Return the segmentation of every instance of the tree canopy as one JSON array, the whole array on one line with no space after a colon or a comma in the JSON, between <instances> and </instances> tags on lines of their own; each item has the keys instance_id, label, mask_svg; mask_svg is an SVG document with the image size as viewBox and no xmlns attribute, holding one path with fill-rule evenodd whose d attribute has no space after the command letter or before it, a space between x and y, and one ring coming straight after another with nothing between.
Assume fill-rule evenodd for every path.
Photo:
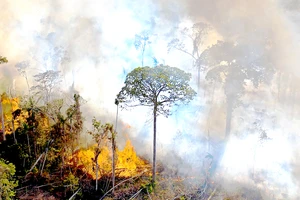
<instances>
[{"instance_id":1,"label":"tree canopy","mask_svg":"<svg viewBox=\"0 0 300 200\"><path fill-rule=\"evenodd\" d=\"M157 113L166 116L171 115L170 108L173 104L183 103L187 103L195 97L196 93L189 85L189 82L191 78L191 74L177 68L163 65L160 65L152 68L147 66L145 67L140 67L136 68L128 74L125 81L125 85L117 96L117 97L122 105L131 107L140 105L143 106L157 106Z\"/></svg>"}]
</instances>

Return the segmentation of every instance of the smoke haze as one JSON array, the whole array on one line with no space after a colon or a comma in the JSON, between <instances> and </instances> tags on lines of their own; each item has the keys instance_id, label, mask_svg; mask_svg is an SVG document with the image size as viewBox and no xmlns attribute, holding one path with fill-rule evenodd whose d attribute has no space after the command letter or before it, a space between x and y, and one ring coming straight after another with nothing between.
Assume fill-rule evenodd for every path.
<instances>
[{"instance_id":1,"label":"smoke haze","mask_svg":"<svg viewBox=\"0 0 300 200\"><path fill-rule=\"evenodd\" d=\"M26 80L18 72L15 66L23 62L29 63L26 69L30 87L36 84L32 76L49 70L59 70L63 78L59 88L64 94L78 91L87 102L83 111L88 124L94 115L104 120L114 122L116 107L113 101L123 85L127 73L141 64L141 52L134 47L135 35L148 30L151 43L146 48L143 65L154 66L154 57L159 63L181 68L193 74L192 86L197 89L197 71L190 56L182 52L174 50L168 52L168 44L173 38L180 37L180 28L191 27L194 23L201 22L209 24L212 28L207 37L202 50L216 44L218 40L244 45L249 56L246 61L251 60L251 55L266 55L268 59L262 63L275 71L269 83L260 84L257 88L249 79L245 85L240 104L232 111L231 136L221 163L224 186L230 182L232 187L227 190L238 190L239 182L258 189L265 199L298 199L300 187L299 108L299 94L300 34L299 30L300 12L300 2L295 0L179 0L175 2L170 0L124 1L93 0L83 1L54 0L50 1L0 0L0 56L6 56L9 62L0 66L0 93L13 88L16 94L27 94ZM217 143L223 139L226 122L226 97L222 81L211 85L205 81L205 72L201 72L201 85L196 99L188 106L174 107L175 114L167 119L160 116L158 120L158 157L168 165L177 167L180 173L186 174L187 167L199 168L207 152L215 152L218 147ZM151 159L152 130L151 111L142 107L129 110L121 110L119 131L124 139L128 133L139 153ZM193 47L187 38L182 38L188 49ZM176 162L176 158L185 162Z\"/></svg>"}]
</instances>

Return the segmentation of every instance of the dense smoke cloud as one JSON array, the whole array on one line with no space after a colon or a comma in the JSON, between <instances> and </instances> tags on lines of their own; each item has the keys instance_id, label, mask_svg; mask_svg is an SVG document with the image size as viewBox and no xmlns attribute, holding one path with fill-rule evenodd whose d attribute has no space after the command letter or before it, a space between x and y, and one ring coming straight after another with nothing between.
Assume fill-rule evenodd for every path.
<instances>
[{"instance_id":1,"label":"dense smoke cloud","mask_svg":"<svg viewBox=\"0 0 300 200\"><path fill-rule=\"evenodd\" d=\"M104 0L74 1L35 1L1 0L0 5L0 56L8 57L9 63L0 65L1 93L13 87L17 93L23 94L27 87L24 79L14 66L24 61L30 63L27 72L30 87L36 84L31 76L49 70L59 70L62 75L62 92L78 91L87 102L84 110L88 123L94 115L113 122L115 111L114 99L121 88L126 74L134 68L141 65L141 54L134 46L135 35L147 30L150 36L151 44L147 47L145 55L145 65L154 66L154 58L160 63L182 68L194 74L193 86L196 86L196 71L189 56L177 51L168 52L167 44L173 38L178 36L178 27L191 27L194 23L203 22L210 24L212 28L206 46L214 45L218 39L249 47L249 55L253 52L259 54L267 55L270 66L275 69L274 77L269 84L262 84L258 89L250 84L246 85L241 104L233 111L232 128L232 139L228 144L228 149L224 156L222 166L229 179L236 180L243 175L245 184L255 185L249 171L264 172L268 175L262 176L261 187L287 187L286 191L273 192L280 196L285 193L296 200L300 182L298 135L299 125L298 83L299 77L299 35L300 5L297 0L264 0L181 0L176 2L167 0L159 1L108 1ZM190 106L177 108L177 114L168 119L158 117L159 153L168 165L175 166L183 175L187 166L199 166L207 152L218 145L213 145L224 137L226 110L226 96L223 90L221 83L214 85L203 85L199 92L198 97ZM151 151L151 111L143 108L120 112L121 123L120 130L130 134L139 152L146 155ZM262 144L259 139L264 130L268 139ZM204 92L211 91L214 86L214 94ZM271 198L270 194L265 194L266 199ZM139 116L150 116L143 119ZM288 96L294 92L295 96ZM187 47L192 46L187 42ZM126 128L129 124L132 128Z\"/></svg>"}]
</instances>

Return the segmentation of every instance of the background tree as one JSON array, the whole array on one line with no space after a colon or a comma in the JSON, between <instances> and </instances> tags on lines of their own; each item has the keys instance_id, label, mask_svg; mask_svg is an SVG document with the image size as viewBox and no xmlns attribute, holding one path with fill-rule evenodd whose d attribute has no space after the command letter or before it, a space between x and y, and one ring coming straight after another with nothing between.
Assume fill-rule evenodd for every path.
<instances>
[{"instance_id":1,"label":"background tree","mask_svg":"<svg viewBox=\"0 0 300 200\"><path fill-rule=\"evenodd\" d=\"M27 71L30 65L29 61L22 61L24 62L17 63L15 66L17 70L20 74L22 76L25 78L28 90L28 94L30 95L30 89L27 73Z\"/></svg>"},{"instance_id":2,"label":"background tree","mask_svg":"<svg viewBox=\"0 0 300 200\"><path fill-rule=\"evenodd\" d=\"M195 23L191 28L187 28L187 27L181 30L180 29L180 33L179 37L173 39L169 42L168 47L168 51L175 49L184 53L190 56L193 60L193 66L197 68L197 82L198 90L200 87L200 80L201 72L205 70L205 65L202 65L200 61L201 53L202 53L204 49L203 45L206 38L206 37L211 29L209 25L205 23L199 22L200 23Z\"/></svg>"},{"instance_id":3,"label":"background tree","mask_svg":"<svg viewBox=\"0 0 300 200\"><path fill-rule=\"evenodd\" d=\"M5 130L5 124L4 113L3 109L2 98L0 94L0 110L1 114L0 112L1 116L1 120L2 132L3 141L7 140L6 139Z\"/></svg>"},{"instance_id":4,"label":"background tree","mask_svg":"<svg viewBox=\"0 0 300 200\"><path fill-rule=\"evenodd\" d=\"M246 81L250 81L257 88L261 84L270 82L274 73L274 68L268 56L268 49L264 49L260 51L248 45L238 44L236 43L219 41L219 42L203 52L201 56L201 62L206 65L209 69L206 76L206 79L212 81L219 82L223 84L224 93L226 97L226 118L225 139L229 137L231 129L231 123L233 110L241 103L240 100L245 91Z\"/></svg>"},{"instance_id":5,"label":"background tree","mask_svg":"<svg viewBox=\"0 0 300 200\"><path fill-rule=\"evenodd\" d=\"M61 82L60 76L60 72L59 71L49 70L48 71L34 75L35 81L38 83L30 89L37 92L34 94L42 94L42 95L44 98L44 102L47 103L51 100L51 96L54 88Z\"/></svg>"},{"instance_id":6,"label":"background tree","mask_svg":"<svg viewBox=\"0 0 300 200\"><path fill-rule=\"evenodd\" d=\"M135 40L134 44L136 49L141 51L141 65L143 68L144 64L144 55L146 48L146 46L151 44L149 33L149 31L144 31L140 34L136 34L135 36Z\"/></svg>"},{"instance_id":7,"label":"background tree","mask_svg":"<svg viewBox=\"0 0 300 200\"><path fill-rule=\"evenodd\" d=\"M193 99L196 94L196 92L189 86L189 82L191 78L191 74L174 67L160 65L152 68L150 67L140 67L136 68L132 71L126 76L125 85L121 90L117 96L121 104L123 104L125 107L130 106L148 106L153 108L153 173L152 182L155 183L156 167L156 120L158 115L161 114L168 117L171 113L171 107L174 103L176 105L179 103L187 103Z\"/></svg>"},{"instance_id":8,"label":"background tree","mask_svg":"<svg viewBox=\"0 0 300 200\"><path fill-rule=\"evenodd\" d=\"M4 119L3 110L1 96L0 97L0 104L1 116L2 128L3 140L6 140L5 134ZM5 57L0 56L0 64L5 63L9 62L8 61Z\"/></svg>"}]
</instances>

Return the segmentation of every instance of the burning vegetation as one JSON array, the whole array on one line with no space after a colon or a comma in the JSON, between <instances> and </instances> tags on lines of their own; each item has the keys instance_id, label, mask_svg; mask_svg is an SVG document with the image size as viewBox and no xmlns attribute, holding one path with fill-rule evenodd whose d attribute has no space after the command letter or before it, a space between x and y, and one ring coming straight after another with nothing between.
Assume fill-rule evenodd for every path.
<instances>
[{"instance_id":1,"label":"burning vegetation","mask_svg":"<svg viewBox=\"0 0 300 200\"><path fill-rule=\"evenodd\" d=\"M84 147L79 135L83 133L83 126L81 108L82 98L76 93L73 97L73 102L67 103L62 100L54 100L45 105L39 103L30 98L9 97L6 93L1 95L4 127L0 127L4 136L1 140L1 158L10 163L8 169L7 164L1 163L1 173L7 173L8 181L6 191L1 193L2 197L16 196L21 199L112 199L128 199L132 198L141 199L212 199L221 197L227 199L263 199L260 193L246 186L240 188L236 191L228 193L223 187L223 180L218 169L218 162L217 158L208 153L200 165L196 164L192 167L187 165L185 171L191 170L190 172L184 173L178 171L177 167L172 168L160 161L157 165L157 180L153 183L152 174L152 167L148 161L138 155L128 138L123 149L119 149L114 141L117 135L112 125L108 123L104 124L95 118L91 121L93 129L86 132L91 136L90 144ZM127 124L124 130L128 130L131 126ZM182 159L178 157L173 159Z\"/></svg>"},{"instance_id":2,"label":"burning vegetation","mask_svg":"<svg viewBox=\"0 0 300 200\"><path fill-rule=\"evenodd\" d=\"M93 121L94 130L88 132L93 134L95 140L86 148L80 147L78 135L82 129L80 106L80 96L74 94L74 104L71 104L68 108L64 108L66 115L61 112L65 103L61 101L55 101L50 105L44 106L40 106L36 104L31 100L20 103L19 98L10 98L5 94L2 95L2 105L5 124L5 136L1 140L1 156L6 162L10 162L9 166L14 166L7 172L12 174L7 176L10 180L12 185L7 185L7 189L1 193L3 198L9 198L8 194L13 192L18 183L17 196L21 199L34 199L38 198L49 199L57 199L69 197L74 193L78 194L76 198L98 199L105 194L105 196L111 196L111 193L104 194L112 187L112 158L111 137L106 137L104 130L113 131L113 126L107 124L103 125L95 119ZM150 176L150 172L151 168L148 162L137 155L129 139L123 149L115 148L115 178L118 184L123 181L126 185L137 189L125 190L122 184L120 191L116 184L114 194L116 198L121 199L131 195L142 187L136 182L147 184L147 180ZM1 165L1 173L6 173L6 166L3 162ZM18 177L18 182L15 181L14 174ZM3 135L3 129L1 125L1 133ZM103 134L100 138L99 134ZM5 181L2 177L1 181Z\"/></svg>"},{"instance_id":3,"label":"burning vegetation","mask_svg":"<svg viewBox=\"0 0 300 200\"><path fill-rule=\"evenodd\" d=\"M122 178L120 177L126 178L134 176L139 174L145 170L149 171L151 167L147 161L137 156L137 155L130 141L131 140L127 140L126 144L123 150L116 149L116 166L115 170L116 172L116 176ZM96 178L95 169L95 164L94 160L95 156L95 152L93 146L86 149L80 149L75 152L70 159L69 164L72 168L79 169L85 173L89 176ZM106 176L112 172L112 164L111 160L112 156L112 153L109 148L106 146L101 149L101 152L98 157L98 163L100 167L99 169L100 173L99 178ZM150 175L149 173L145 173L146 174Z\"/></svg>"}]
</instances>

